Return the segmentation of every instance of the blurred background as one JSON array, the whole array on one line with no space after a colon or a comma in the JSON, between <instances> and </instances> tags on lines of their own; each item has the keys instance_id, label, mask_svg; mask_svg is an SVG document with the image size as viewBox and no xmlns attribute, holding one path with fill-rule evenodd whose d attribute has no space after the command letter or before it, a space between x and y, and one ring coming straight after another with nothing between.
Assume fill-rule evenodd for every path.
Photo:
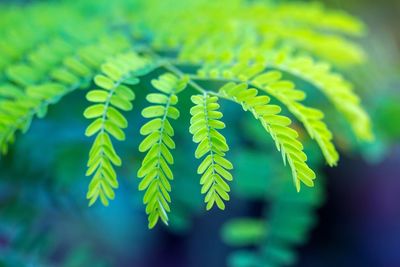
<instances>
[{"instance_id":1,"label":"blurred background","mask_svg":"<svg viewBox=\"0 0 400 267\"><path fill-rule=\"evenodd\" d=\"M98 204L89 209L85 197L88 178L83 176L91 140L82 135L88 123L81 115L87 104L82 91L70 95L59 104L51 107L45 120L35 120L28 135L20 135L18 141L0 162L0 266L139 266L208 267L256 265L257 259L253 251L264 250L269 258L280 258L285 265L312 267L363 266L400 267L400 35L400 1L332 0L323 3L327 6L346 10L362 19L368 25L369 33L361 42L369 57L369 62L348 73L372 118L376 140L370 144L358 144L345 129L338 126L332 129L338 138L341 157L338 167L326 168L316 148L309 143L312 166L319 166L319 181L315 190L305 191L301 197L294 192L289 172L282 167L281 160L268 141L255 141L254 136L264 136L263 130L252 123L251 117L243 116L237 107L224 103L224 120L229 127L224 132L232 148L229 155L235 165L233 188L232 198L224 212L213 210L206 214L198 186L198 178L192 170L199 163L187 155L187 151L194 151L195 147L187 133L190 117L183 115L183 124L175 124L180 145L174 153L176 157L171 226L147 230L147 219L141 203L142 193L137 191L138 181L135 177L142 155L136 150L141 140L136 129L145 121L137 114L130 114L130 126L127 130L128 142L116 145L125 163L119 170L120 184L116 198L107 209ZM287 234L292 248L289 252L281 248L271 236ZM142 110L144 103L137 102L136 110Z\"/></svg>"}]
</instances>

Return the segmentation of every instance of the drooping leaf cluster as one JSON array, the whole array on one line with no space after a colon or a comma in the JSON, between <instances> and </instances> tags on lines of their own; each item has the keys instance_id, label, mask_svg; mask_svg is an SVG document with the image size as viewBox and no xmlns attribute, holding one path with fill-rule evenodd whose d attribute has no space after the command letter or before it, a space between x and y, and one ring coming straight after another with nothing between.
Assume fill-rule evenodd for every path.
<instances>
[{"instance_id":1,"label":"drooping leaf cluster","mask_svg":"<svg viewBox=\"0 0 400 267\"><path fill-rule=\"evenodd\" d=\"M193 135L193 141L198 144L195 154L195 158L204 158L198 168L197 172L202 175L200 181L202 186L201 193L206 194L205 199L207 203L207 210L211 209L215 203L221 210L225 209L225 205L223 201L229 201L229 194L230 188L226 181L232 181L232 174L229 172L233 167L232 163L225 158L225 154L229 149L226 139L218 130L225 128L225 124L220 120L223 115L219 110L218 97L205 94L203 95L196 95L192 96L192 101L195 105L190 111L192 116L191 121L190 131Z\"/></svg>"},{"instance_id":2,"label":"drooping leaf cluster","mask_svg":"<svg viewBox=\"0 0 400 267\"><path fill-rule=\"evenodd\" d=\"M227 102L236 103L255 117L254 123L260 123L282 156L283 163L289 165L295 187L300 191L301 183L312 188L316 174L308 163L303 140L296 122L300 122L309 136L316 142L329 165L336 165L339 158L332 133L322 111L307 102L305 84L325 96L349 124L357 138L364 142L373 138L369 117L363 109L352 85L338 71L361 63L364 59L364 52L346 37L363 35L363 25L356 19L342 12L325 10L321 5L293 3L281 4L237 0L209 1L171 1L145 0L133 2L64 1L50 4L43 2L22 7L2 5L0 10L0 148L5 154L19 131L27 132L32 119L45 117L49 105L58 103L63 97L79 89L89 90L86 96L90 103L83 114L90 122L85 134L94 139L89 155L87 175L91 177L87 197L91 206L99 199L106 206L114 197L118 182L115 166L120 166L122 161L114 147L113 140L124 141L128 122L138 130L128 134L129 138L139 138L138 133L145 136L138 149L145 154L137 174L140 179L139 190L145 191L143 200L151 229L160 220L167 224L170 209L174 159L172 151L179 143L174 137L173 121L179 120L180 113L190 112L192 116L189 130L198 148L192 154L201 161L197 170L207 210L215 206L223 210L229 197L233 165L226 153L229 149L228 142L221 132L225 125L221 120L223 114L219 106ZM137 91L148 88L137 77L144 76L143 82L157 72L162 73L150 83L158 92L149 92L146 98L151 105L142 110L143 117L149 120L139 129L139 121L127 121L126 112L140 112L131 105ZM191 92L194 105L190 110L182 110L177 94L186 88ZM87 10L91 10L91 17L87 20ZM38 29L33 35L32 28Z\"/></svg>"},{"instance_id":3,"label":"drooping leaf cluster","mask_svg":"<svg viewBox=\"0 0 400 267\"><path fill-rule=\"evenodd\" d=\"M149 228L153 228L160 217L165 224L168 224L168 219L167 212L171 211L168 203L172 201L169 195L171 189L170 180L173 180L173 174L170 167L174 162L173 156L170 150L175 148L175 143L172 138L174 135L174 130L169 119L176 120L180 117L180 111L174 106L178 103L178 98L177 94L186 88L186 80L178 78L169 72L160 76L158 80L153 80L152 85L161 93L154 93L148 94L146 98L149 103L154 104L142 110L142 116L151 119L140 128L140 134L146 136L139 146L139 150L147 153L142 162L141 168L138 171L138 177L143 179L139 185L139 190L146 190L143 201L146 206L146 213L149 214Z\"/></svg>"}]
</instances>

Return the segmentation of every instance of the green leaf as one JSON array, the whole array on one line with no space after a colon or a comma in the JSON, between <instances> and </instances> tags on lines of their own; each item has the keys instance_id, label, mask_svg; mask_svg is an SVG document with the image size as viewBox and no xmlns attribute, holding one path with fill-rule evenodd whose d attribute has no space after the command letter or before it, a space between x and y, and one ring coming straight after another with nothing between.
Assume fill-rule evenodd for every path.
<instances>
[{"instance_id":1,"label":"green leaf","mask_svg":"<svg viewBox=\"0 0 400 267\"><path fill-rule=\"evenodd\" d=\"M97 133L95 140L89 153L87 176L93 176L88 189L87 197L89 200L89 205L93 205L99 198L103 205L108 205L110 200L114 199L115 196L114 189L118 187L117 175L114 166L121 166L122 162L115 150L112 142L110 136L120 141L125 140L125 134L122 129L126 128L128 124L127 120L124 116L118 109L126 111L131 110L132 106L131 102L135 96L131 89L120 84L123 78L142 66L145 62L135 54L129 52L113 57L101 66L103 74L96 75L94 80L97 86L108 91L95 89L88 92L87 97L89 101L102 104L95 104L88 107L84 112L84 116L89 119L97 118L87 127L86 134L90 136Z\"/></svg>"},{"instance_id":2,"label":"green leaf","mask_svg":"<svg viewBox=\"0 0 400 267\"><path fill-rule=\"evenodd\" d=\"M156 104L165 104L170 100L173 105L177 103L175 102L174 104L172 101L172 97L168 97L167 95L156 93L151 93L146 96L146 100L151 103ZM177 99L176 97L175 95L175 99Z\"/></svg>"},{"instance_id":3,"label":"green leaf","mask_svg":"<svg viewBox=\"0 0 400 267\"><path fill-rule=\"evenodd\" d=\"M118 140L121 141L125 140L125 135L123 131L116 125L110 121L105 121L104 126L105 130L108 132Z\"/></svg>"},{"instance_id":4,"label":"green leaf","mask_svg":"<svg viewBox=\"0 0 400 267\"><path fill-rule=\"evenodd\" d=\"M242 87L237 91L238 86L234 84L229 84L224 86L219 90L234 101L242 105L243 109L252 113L255 118L259 120L266 131L270 134L282 156L284 163L288 162L291 169L293 178L297 191L300 191L300 182L302 182L308 186L313 186L314 184L312 180L316 177L314 172L308 166L306 162L307 158L306 154L302 151L304 146L297 140L298 136L298 133L287 125L288 119L284 119L284 115L275 115L280 112L279 106L271 105L268 102L256 100L263 96L257 96L258 92L256 89L244 89L248 86ZM227 180L231 179L231 175L226 170L219 166L216 171ZM218 148L223 149L220 145L224 143L222 141Z\"/></svg>"},{"instance_id":5,"label":"green leaf","mask_svg":"<svg viewBox=\"0 0 400 267\"><path fill-rule=\"evenodd\" d=\"M163 116L165 112L165 107L163 106L151 106L142 110L142 116L146 118L150 118L159 117Z\"/></svg>"},{"instance_id":6,"label":"green leaf","mask_svg":"<svg viewBox=\"0 0 400 267\"><path fill-rule=\"evenodd\" d=\"M103 75L96 75L94 79L95 84L101 88L109 90L113 89L114 87L115 86L113 81L109 78Z\"/></svg>"},{"instance_id":7,"label":"green leaf","mask_svg":"<svg viewBox=\"0 0 400 267\"><path fill-rule=\"evenodd\" d=\"M138 172L138 177L142 179L139 185L139 190L146 190L143 201L146 206L146 213L148 214L149 228L153 228L156 224L159 218L166 224L168 224L168 217L167 212L171 211L168 204L171 200L169 194L171 187L169 180L173 180L173 174L169 165L174 164L174 159L170 149L175 149L175 144L171 137L174 135L174 131L168 119L168 118L177 119L179 116L179 110L172 106L178 103L177 90L183 90L187 83L183 85L181 81L174 75L168 73L160 76L158 79L152 80L152 85L163 93L152 93L147 95L146 100L154 105L147 107L142 110L142 117L152 119L141 127L140 132L143 135L147 135L139 146L139 151L147 153Z\"/></svg>"},{"instance_id":8,"label":"green leaf","mask_svg":"<svg viewBox=\"0 0 400 267\"><path fill-rule=\"evenodd\" d=\"M221 176L228 180L232 180L232 175L225 169L233 169L232 165L227 159L223 158L224 153L229 149L225 138L216 130L225 128L225 124L219 120L222 116L222 113L218 112L219 106L217 97L213 97L206 95L200 95L192 96L191 100L196 105L191 108L190 112L192 116L189 130L193 135L193 141L198 144L195 154L195 158L200 158L205 157L199 166L197 172L202 175L199 183L202 184L201 193L206 195L204 200L207 204L205 209L209 210L215 205L220 209L226 209L223 200L228 201L229 197L228 193L230 190L229 186Z\"/></svg>"},{"instance_id":9,"label":"green leaf","mask_svg":"<svg viewBox=\"0 0 400 267\"><path fill-rule=\"evenodd\" d=\"M86 130L85 135L87 136L91 136L95 134L99 131L100 131L103 125L103 122L101 118L98 118L89 125Z\"/></svg>"},{"instance_id":10,"label":"green leaf","mask_svg":"<svg viewBox=\"0 0 400 267\"><path fill-rule=\"evenodd\" d=\"M121 79L123 75L123 74L120 70L115 64L111 63L106 63L101 66L102 73L103 72L108 78L109 76L112 80L117 81Z\"/></svg>"},{"instance_id":11,"label":"green leaf","mask_svg":"<svg viewBox=\"0 0 400 267\"><path fill-rule=\"evenodd\" d=\"M112 107L108 107L107 112L106 114L108 119L120 128L127 128L128 124L128 123L125 117L116 109Z\"/></svg>"},{"instance_id":12,"label":"green leaf","mask_svg":"<svg viewBox=\"0 0 400 267\"><path fill-rule=\"evenodd\" d=\"M109 96L109 93L103 90L93 90L89 92L88 92L86 96L87 100L93 102L106 102Z\"/></svg>"},{"instance_id":13,"label":"green leaf","mask_svg":"<svg viewBox=\"0 0 400 267\"><path fill-rule=\"evenodd\" d=\"M129 78L123 79L122 83L129 85L135 85L139 83L141 81L137 78L135 77L131 77Z\"/></svg>"},{"instance_id":14,"label":"green leaf","mask_svg":"<svg viewBox=\"0 0 400 267\"><path fill-rule=\"evenodd\" d=\"M96 104L98 105L93 105L85 109L84 113L84 117L88 119L96 118L102 116L104 112L105 108L103 104Z\"/></svg>"},{"instance_id":15,"label":"green leaf","mask_svg":"<svg viewBox=\"0 0 400 267\"><path fill-rule=\"evenodd\" d=\"M116 88L116 93L122 98L128 100L126 101L131 101L135 99L135 95L133 91L129 88L123 85L121 85Z\"/></svg>"},{"instance_id":16,"label":"green leaf","mask_svg":"<svg viewBox=\"0 0 400 267\"><path fill-rule=\"evenodd\" d=\"M126 99L118 95L115 95L115 94L111 97L110 102L111 104L116 107L122 110L126 111L130 111L133 107L131 103Z\"/></svg>"},{"instance_id":17,"label":"green leaf","mask_svg":"<svg viewBox=\"0 0 400 267\"><path fill-rule=\"evenodd\" d=\"M159 118L155 119L154 119L148 122L144 125L141 127L140 132L141 135L147 135L155 131L158 131L161 127L163 125L163 121Z\"/></svg>"}]
</instances>

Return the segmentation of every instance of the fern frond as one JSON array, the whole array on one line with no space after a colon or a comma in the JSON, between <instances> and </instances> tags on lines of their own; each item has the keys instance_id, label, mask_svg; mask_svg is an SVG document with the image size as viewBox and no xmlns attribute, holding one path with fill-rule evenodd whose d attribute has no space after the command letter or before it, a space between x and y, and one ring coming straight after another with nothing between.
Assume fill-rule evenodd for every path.
<instances>
[{"instance_id":1,"label":"fern frond","mask_svg":"<svg viewBox=\"0 0 400 267\"><path fill-rule=\"evenodd\" d=\"M241 2L229 3L222 1L212 4L200 1L195 1L189 4L172 4L174 8L167 13L164 9L157 10L157 15L144 18L152 28L152 31L157 33L153 43L155 47L168 47L174 49L179 48L179 59L195 63L214 62L231 62L243 60L250 52L255 57L260 58L265 52L284 47L296 53L305 53L317 56L338 66L347 66L361 63L365 60L365 55L362 49L343 35L350 35L361 36L364 31L364 26L359 20L342 12L326 10L317 5L297 3L281 3L277 5L265 3L248 3L244 9ZM189 10L203 10L207 15L201 20L195 20L184 15ZM187 26L175 28L174 36L169 35L170 30L178 20ZM171 4L166 4L166 8L170 8ZM190 21L189 25L183 21Z\"/></svg>"},{"instance_id":2,"label":"fern frond","mask_svg":"<svg viewBox=\"0 0 400 267\"><path fill-rule=\"evenodd\" d=\"M143 117L152 119L141 127L140 133L146 137L141 143L139 147L139 151L147 153L142 162L141 168L138 171L138 177L142 179L139 185L139 190L146 191L143 198L143 202L146 206L146 214L148 214L149 228L153 228L160 219L168 226L168 216L167 214L170 210L169 203L171 199L169 194L171 187L169 180L173 180L173 174L169 166L173 164L174 160L170 150L175 148L175 143L172 138L174 135L174 130L168 119L177 120L180 115L178 108L174 107L178 101L177 94L186 88L187 80L181 79L170 73L165 73L156 80L152 80L152 86L161 93L152 93L147 95L146 100L153 105L142 110Z\"/></svg>"},{"instance_id":3,"label":"fern frond","mask_svg":"<svg viewBox=\"0 0 400 267\"><path fill-rule=\"evenodd\" d=\"M260 63L250 64L246 62L243 62L232 65L223 65L219 67L211 65L198 70L200 77L207 77L211 79L231 79L240 82L245 82L251 86L258 88L279 101L287 107L291 114L303 124L309 135L313 139L317 142L327 162L331 166L336 165L339 158L338 153L332 141L332 134L323 120L324 115L320 110L305 106L301 101L305 99L306 95L303 91L295 89L295 86L293 82L282 80L282 74L278 71L265 71L264 65Z\"/></svg>"},{"instance_id":4,"label":"fern frond","mask_svg":"<svg viewBox=\"0 0 400 267\"><path fill-rule=\"evenodd\" d=\"M276 68L281 69L299 77L310 83L320 90L334 105L339 112L341 112L350 124L356 136L361 140L368 141L374 139L371 124L369 116L361 106L359 97L354 93L352 84L344 79L340 74L332 72L328 64L314 61L311 57L294 57L281 55L271 65Z\"/></svg>"},{"instance_id":5,"label":"fern frond","mask_svg":"<svg viewBox=\"0 0 400 267\"><path fill-rule=\"evenodd\" d=\"M295 247L303 244L306 240L310 231L316 222L316 209L320 206L323 201L323 197L321 185L316 184L314 188L307 188L298 193L291 190L291 185L284 180L276 181L267 189L265 202L271 203L266 213L264 218L236 218L226 223L222 229L222 235L225 242L230 245L244 247L240 250L234 251L229 257L229 266L243 266L239 263L244 262L249 263L245 266L287 266L291 265L295 262L297 257ZM249 245L256 246L257 249L251 251L243 248Z\"/></svg>"},{"instance_id":6,"label":"fern frond","mask_svg":"<svg viewBox=\"0 0 400 267\"><path fill-rule=\"evenodd\" d=\"M296 259L296 252L293 247L303 244L307 239L309 230L314 227L316 220L316 209L320 206L324 199L321 185L317 184L313 189L307 188L297 195L290 188L290 184L283 184L273 187L274 192L270 192L270 200L272 204L267 218L270 230L267 235L263 245L262 256L268 264L281 266L293 264Z\"/></svg>"},{"instance_id":7,"label":"fern frond","mask_svg":"<svg viewBox=\"0 0 400 267\"><path fill-rule=\"evenodd\" d=\"M221 94L241 105L245 111L251 112L256 119L260 121L265 130L270 134L276 145L277 149L281 152L284 163L287 161L292 171L293 181L298 192L300 189L300 182L301 182L310 187L314 185L313 181L316 177L315 173L306 163L307 157L303 150L303 145L297 140L298 134L296 131L289 127L291 120L283 115L279 115L281 108L276 105L269 104L270 100L269 96L258 96L258 90L253 88L248 89L247 83L238 84L232 83L228 83L219 89Z\"/></svg>"},{"instance_id":8,"label":"fern frond","mask_svg":"<svg viewBox=\"0 0 400 267\"><path fill-rule=\"evenodd\" d=\"M206 63L231 64L235 62L248 61L266 62L268 67L285 71L289 70L293 74L308 81L315 86L321 89L350 122L355 133L362 140L369 140L373 137L370 120L360 104L357 96L352 91L351 85L339 75L326 70L327 64L311 64L299 61L298 64L286 64L297 60L299 55L309 55L307 61L312 61L311 57L325 60L337 66L347 66L363 62L365 57L363 50L356 44L346 38L343 34L361 36L364 31L364 26L360 21L342 12L332 12L325 10L320 6L313 6L296 3L290 4L272 5L250 5L244 9L239 3L226 6L221 2L210 5L200 2L195 2L190 7L206 10L209 16L200 22L191 20L190 29L183 27L172 37L167 34L175 21L189 19L185 17L187 6L183 5L174 6L174 10L167 14L162 10L162 15L144 19L151 25L165 25L152 30L160 34L154 41L154 46L161 44L177 50L179 60L186 62L204 65ZM271 51L281 50L283 48L288 55L286 63L282 62L275 63L271 58ZM236 23L231 21L239 21L242 19L253 23ZM219 27L214 27L217 16ZM231 14L236 14L233 19Z\"/></svg>"},{"instance_id":9,"label":"fern frond","mask_svg":"<svg viewBox=\"0 0 400 267\"><path fill-rule=\"evenodd\" d=\"M117 52L126 49L126 42L117 38L114 40L105 40L95 45L87 45L78 50L75 55L71 55L62 53L53 60L60 64L49 64L53 67L41 70L34 67L36 62L41 62L36 56L35 62L25 62L12 66L7 70L8 83L15 83L19 85L17 88L23 93L12 99L7 99L1 102L0 111L0 126L4 129L0 133L0 149L4 155L8 149L8 145L14 141L16 132L19 130L25 133L28 129L34 117L37 116L40 118L44 117L50 104L55 104L64 96L83 86L87 86L88 82L91 78L94 69L98 69L104 59ZM54 51L63 50L63 43L55 42ZM41 57L48 57L46 54L40 53ZM58 89L53 89L55 84ZM65 87L61 91L60 87Z\"/></svg>"},{"instance_id":10,"label":"fern frond","mask_svg":"<svg viewBox=\"0 0 400 267\"><path fill-rule=\"evenodd\" d=\"M16 86L11 83L7 83L0 86L0 101L6 100L17 99L18 97L22 97L24 93L23 92L20 88Z\"/></svg>"},{"instance_id":11,"label":"fern frond","mask_svg":"<svg viewBox=\"0 0 400 267\"><path fill-rule=\"evenodd\" d=\"M87 176L93 176L89 185L87 196L89 200L89 206L93 205L99 197L103 205L107 206L110 200L114 199L114 189L118 187L117 176L113 166L119 166L123 163L115 150L110 137L112 137L120 141L125 140L125 135L122 129L126 128L128 125L126 118L121 114L120 110L125 111L129 111L133 108L131 102L135 97L134 91L123 84L134 85L140 82L135 76L135 71L139 70L145 66L146 62L133 53L124 53L105 63L101 66L102 74L95 75L94 82L98 87L88 92L86 96L87 100L95 104L88 107L84 112L84 116L88 119L95 119L86 129L86 136L90 136L97 135L89 153Z\"/></svg>"},{"instance_id":12,"label":"fern frond","mask_svg":"<svg viewBox=\"0 0 400 267\"><path fill-rule=\"evenodd\" d=\"M225 158L225 154L229 149L225 138L218 130L225 128L225 124L220 120L223 116L219 110L218 97L205 94L201 95L194 95L191 99L195 106L191 108L191 122L190 131L193 135L193 141L198 144L195 154L196 158L201 158L207 155L199 166L197 172L202 175L200 182L202 186L201 193L206 194L205 201L207 204L206 209L210 210L215 203L221 210L225 210L225 205L223 201L228 201L230 188L225 180L232 181L232 176L229 172L233 167L232 163Z\"/></svg>"},{"instance_id":13,"label":"fern frond","mask_svg":"<svg viewBox=\"0 0 400 267\"><path fill-rule=\"evenodd\" d=\"M40 118L47 112L47 105L54 101L54 98L64 94L68 91L68 88L61 84L51 82L36 86L31 86L26 89L26 94L17 98L16 100L5 100L1 102L0 111L1 116L0 119L0 124L3 129L0 133L0 143L1 151L4 155L8 149L8 145L15 140L15 131L20 130L24 133L28 130L32 119L35 114Z\"/></svg>"},{"instance_id":14,"label":"fern frond","mask_svg":"<svg viewBox=\"0 0 400 267\"><path fill-rule=\"evenodd\" d=\"M323 120L324 115L320 110L306 106L299 101L305 99L305 92L295 89L295 85L289 81L280 80L281 76L281 73L276 71L272 71L257 76L252 79L252 83L283 103L289 110L304 126L310 137L315 140L318 144L327 162L331 166L336 165L339 158L339 155L332 141L332 134Z\"/></svg>"},{"instance_id":15,"label":"fern frond","mask_svg":"<svg viewBox=\"0 0 400 267\"><path fill-rule=\"evenodd\" d=\"M298 77L308 82L323 93L341 114L342 113L351 126L356 136L361 140L368 141L373 139L372 127L370 119L368 115L361 105L360 100L353 90L352 85L339 74L332 72L328 64L320 62L316 62L310 57L292 57L284 52L280 52L273 56L268 56L270 61L267 60L267 64L262 63L258 63L251 65L246 61L233 64L209 64L198 71L201 77L236 79L258 86L253 83L252 79L267 67L286 72ZM326 136L325 140L318 141L326 156L329 149L331 159L327 161L333 163L336 157L331 145L326 142L331 138L326 130L321 129L323 136ZM295 116L298 112L291 108L288 101L284 99L285 95L274 95L287 105ZM272 96L276 90L272 90L267 88L261 88L268 91ZM304 119L298 116L298 119L304 123ZM305 124L309 133L310 127ZM300 107L296 104L296 110ZM325 142L326 149L323 147ZM324 129L326 127L321 125Z\"/></svg>"},{"instance_id":16,"label":"fern frond","mask_svg":"<svg viewBox=\"0 0 400 267\"><path fill-rule=\"evenodd\" d=\"M278 6L274 12L270 12L270 16L275 16L280 20L289 23L295 22L302 27L311 27L314 29L328 31L335 33L342 33L353 36L361 36L365 31L365 27L362 22L342 11L332 10L327 9L321 4L316 2L311 4L302 2L288 2L283 5ZM261 5L260 9L267 9L269 8Z\"/></svg>"}]
</instances>

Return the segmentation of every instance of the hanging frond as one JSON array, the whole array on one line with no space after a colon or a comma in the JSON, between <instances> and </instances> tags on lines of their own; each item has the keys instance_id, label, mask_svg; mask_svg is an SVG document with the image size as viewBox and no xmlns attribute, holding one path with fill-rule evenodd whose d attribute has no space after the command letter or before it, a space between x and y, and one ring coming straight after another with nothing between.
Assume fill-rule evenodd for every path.
<instances>
[{"instance_id":1,"label":"hanging frond","mask_svg":"<svg viewBox=\"0 0 400 267\"><path fill-rule=\"evenodd\" d=\"M161 93L152 93L147 95L146 100L153 105L142 110L142 117L152 119L142 126L140 130L140 134L146 136L139 146L139 150L147 153L142 162L141 168L138 171L138 177L142 179L139 185L139 190L146 190L143 199L143 203L146 204L146 213L148 214L149 228L153 228L160 219L168 226L168 217L167 212L171 211L168 203L172 201L169 194L171 190L170 180L173 180L173 174L169 165L173 164L174 160L170 150L175 148L175 143L172 138L174 135L174 131L169 119L175 120L179 118L180 112L175 106L178 102L177 94L186 89L187 79L181 79L170 73L165 73L156 80L152 80L152 86Z\"/></svg>"},{"instance_id":2,"label":"hanging frond","mask_svg":"<svg viewBox=\"0 0 400 267\"><path fill-rule=\"evenodd\" d=\"M239 250L235 250L229 255L228 260L229 266L235 267L244 266L240 263L246 262L248 266L288 266L296 262L298 256L296 252L295 247L303 244L307 239L309 232L314 226L316 222L316 209L320 206L324 199L322 186L317 184L314 188L306 188L299 193L293 191L290 184L279 178L273 178L274 182L271 186L266 188L266 197L265 201L272 203L268 210L264 212L263 218L235 218L225 223L222 229L222 235L224 242L231 246L239 247ZM257 248L255 251L244 248L250 245Z\"/></svg>"},{"instance_id":3,"label":"hanging frond","mask_svg":"<svg viewBox=\"0 0 400 267\"><path fill-rule=\"evenodd\" d=\"M120 39L106 40L95 45L91 45L85 46L78 50L76 54L63 57L64 53L57 59L58 65L43 71L33 67L32 63L25 63L17 67L13 65L8 72L9 81L20 85L19 89L22 93L12 99L1 100L0 111L0 127L4 129L0 133L0 148L3 155L7 152L9 144L15 140L15 134L19 130L25 133L29 128L32 121L35 116L43 118L47 112L48 106L56 103L64 96L85 85L92 78L93 69L98 69L103 60L114 53L126 49L126 42ZM56 43L54 50L63 50L58 46L63 44ZM40 54L45 58L46 54ZM36 58L36 61L41 61Z\"/></svg>"},{"instance_id":4,"label":"hanging frond","mask_svg":"<svg viewBox=\"0 0 400 267\"><path fill-rule=\"evenodd\" d=\"M279 81L281 74L273 71L268 73L262 74L253 79L253 83L263 90L276 98L286 106L289 110L304 126L311 138L316 140L327 162L331 166L336 165L339 158L339 155L332 141L332 134L323 120L324 114L318 109L308 107L299 102L305 98L305 94L303 91L297 90L292 82L288 81Z\"/></svg>"},{"instance_id":5,"label":"hanging frond","mask_svg":"<svg viewBox=\"0 0 400 267\"><path fill-rule=\"evenodd\" d=\"M281 152L284 163L287 161L292 171L293 181L296 187L297 191L300 191L300 182L301 182L308 186L313 186L316 176L314 172L306 163L307 157L303 150L303 145L297 140L298 134L296 131L289 127L291 120L283 115L279 115L281 109L278 105L269 104L270 100L269 96L258 96L258 90L253 88L248 89L247 84L243 83L242 84L228 83L218 90L225 96L241 105L245 111L251 112L256 119L260 121L262 125L275 142L277 149Z\"/></svg>"},{"instance_id":6,"label":"hanging frond","mask_svg":"<svg viewBox=\"0 0 400 267\"><path fill-rule=\"evenodd\" d=\"M225 205L223 201L228 201L230 188L226 181L232 181L232 176L228 170L231 170L233 167L232 163L225 158L225 154L229 149L226 139L218 130L225 128L225 124L220 120L223 115L219 110L218 97L205 94L201 95L194 95L191 99L195 106L191 108L190 112L192 116L191 121L190 131L193 135L193 141L199 144L195 152L195 157L199 159L206 156L198 168L197 173L202 175L200 182L202 186L201 193L206 194L205 201L207 204L206 209L210 210L215 203L221 210L225 210Z\"/></svg>"},{"instance_id":7,"label":"hanging frond","mask_svg":"<svg viewBox=\"0 0 400 267\"><path fill-rule=\"evenodd\" d=\"M85 175L92 177L87 194L87 199L89 199L89 206L93 205L99 197L103 205L107 206L110 200L114 199L114 189L118 187L117 176L113 166L121 166L122 162L115 150L110 137L112 137L120 141L125 140L125 135L123 131L128 125L126 118L122 115L120 111L129 111L133 108L131 102L135 97L135 93L126 85L135 85L139 83L139 79L135 77L135 72L146 66L146 61L140 58L135 53L124 53L105 63L101 66L102 74L95 75L94 82L98 87L88 92L86 96L87 100L95 104L88 107L84 112L84 116L88 119L95 119L87 128L85 133L88 137L96 135L96 137L89 153L89 159L87 165L88 169Z\"/></svg>"},{"instance_id":8,"label":"hanging frond","mask_svg":"<svg viewBox=\"0 0 400 267\"><path fill-rule=\"evenodd\" d=\"M271 64L278 68L298 76L309 82L323 93L333 103L337 110L341 112L350 124L355 134L360 140L369 141L374 138L371 127L371 122L369 116L361 106L359 97L354 93L352 84L344 79L340 74L332 72L328 63L316 62L310 57L302 57L278 56L276 63Z\"/></svg>"},{"instance_id":9,"label":"hanging frond","mask_svg":"<svg viewBox=\"0 0 400 267\"><path fill-rule=\"evenodd\" d=\"M203 78L216 79L221 79L234 80L240 82L244 82L265 92L279 101L286 106L292 115L302 123L311 138L317 142L327 162L331 166L336 165L339 158L338 153L332 141L332 134L323 120L324 115L320 110L305 106L301 101L305 99L306 95L303 91L296 89L293 82L286 80L282 80L282 73L278 71L265 71L265 67L262 63L250 64L244 62L232 65L210 66L203 68L198 71L199 75Z\"/></svg>"}]
</instances>

